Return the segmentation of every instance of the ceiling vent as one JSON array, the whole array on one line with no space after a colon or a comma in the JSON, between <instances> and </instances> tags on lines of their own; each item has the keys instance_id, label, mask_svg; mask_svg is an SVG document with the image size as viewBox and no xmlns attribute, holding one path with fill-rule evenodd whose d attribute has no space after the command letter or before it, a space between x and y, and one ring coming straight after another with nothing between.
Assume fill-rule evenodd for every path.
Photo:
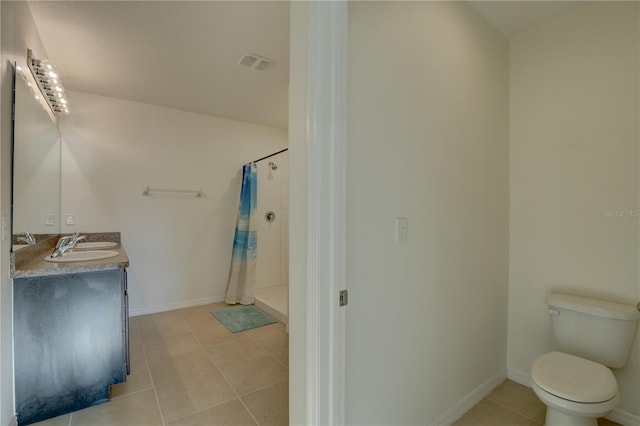
<instances>
[{"instance_id":1,"label":"ceiling vent","mask_svg":"<svg viewBox=\"0 0 640 426\"><path fill-rule=\"evenodd\" d=\"M251 54L244 54L238 63L241 65L252 69L261 70L265 70L272 62L272 60L257 55Z\"/></svg>"}]
</instances>

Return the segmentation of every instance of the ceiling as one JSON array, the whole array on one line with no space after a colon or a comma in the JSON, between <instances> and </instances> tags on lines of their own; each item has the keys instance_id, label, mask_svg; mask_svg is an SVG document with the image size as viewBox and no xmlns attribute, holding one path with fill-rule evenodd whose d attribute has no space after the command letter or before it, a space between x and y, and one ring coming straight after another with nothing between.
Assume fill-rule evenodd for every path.
<instances>
[{"instance_id":1,"label":"ceiling","mask_svg":"<svg viewBox=\"0 0 640 426\"><path fill-rule=\"evenodd\" d=\"M33 1L29 6L49 58L58 67L65 89L79 91L282 128L287 128L288 118L289 45L289 2L279 1ZM237 63L246 52L272 59L273 63L264 71L243 67Z\"/></svg>"},{"instance_id":2,"label":"ceiling","mask_svg":"<svg viewBox=\"0 0 640 426\"><path fill-rule=\"evenodd\" d=\"M543 0L533 1L520 0L508 1L496 1L470 0L469 3L507 37L512 37L533 27L554 16L564 14L590 3L586 1L547 1Z\"/></svg>"},{"instance_id":3,"label":"ceiling","mask_svg":"<svg viewBox=\"0 0 640 426\"><path fill-rule=\"evenodd\" d=\"M288 120L289 43L289 3L285 1L92 1L32 1L29 6L49 58L57 66L67 90L80 91L286 129ZM470 4L509 38L553 16L568 12L587 3L580 1L492 1L470 0ZM264 72L243 67L237 64L244 53L252 53L274 60Z\"/></svg>"}]
</instances>

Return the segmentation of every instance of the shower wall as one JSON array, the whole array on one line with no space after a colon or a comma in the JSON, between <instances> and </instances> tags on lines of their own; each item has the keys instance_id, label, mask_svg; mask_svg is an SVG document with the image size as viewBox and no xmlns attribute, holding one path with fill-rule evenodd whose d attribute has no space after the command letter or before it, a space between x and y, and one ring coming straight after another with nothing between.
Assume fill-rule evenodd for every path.
<instances>
[{"instance_id":1,"label":"shower wall","mask_svg":"<svg viewBox=\"0 0 640 426\"><path fill-rule=\"evenodd\" d=\"M257 163L258 171L257 216L258 246L257 250L256 283L255 288L273 287L288 284L288 179L289 174L288 159L288 151ZM270 223L264 218L267 212L275 213L275 219ZM274 170L270 163L278 167Z\"/></svg>"}]
</instances>

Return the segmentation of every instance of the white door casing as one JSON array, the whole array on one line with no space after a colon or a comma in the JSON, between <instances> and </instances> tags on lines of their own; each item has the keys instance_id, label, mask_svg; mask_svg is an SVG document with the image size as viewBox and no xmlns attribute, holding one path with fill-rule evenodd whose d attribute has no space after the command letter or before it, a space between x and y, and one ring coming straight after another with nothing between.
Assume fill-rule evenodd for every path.
<instances>
[{"instance_id":1,"label":"white door casing","mask_svg":"<svg viewBox=\"0 0 640 426\"><path fill-rule=\"evenodd\" d=\"M346 288L346 240L345 235L346 213L346 155L347 1L315 1L302 3L292 2L291 17L290 170L290 348L290 424L323 425L343 425L345 421L344 403L345 387L345 307L339 307L339 291Z\"/></svg>"}]
</instances>

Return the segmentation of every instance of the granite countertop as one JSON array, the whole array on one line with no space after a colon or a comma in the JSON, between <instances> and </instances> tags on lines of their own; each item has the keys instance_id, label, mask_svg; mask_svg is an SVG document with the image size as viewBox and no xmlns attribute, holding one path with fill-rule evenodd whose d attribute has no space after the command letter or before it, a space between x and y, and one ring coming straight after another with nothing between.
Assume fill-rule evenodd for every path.
<instances>
[{"instance_id":1,"label":"granite countertop","mask_svg":"<svg viewBox=\"0 0 640 426\"><path fill-rule=\"evenodd\" d=\"M120 252L117 256L105 259L91 261L59 263L45 261L43 258L50 254L58 238L54 237L22 249L11 254L11 278L20 278L78 273L99 271L117 269L121 269L129 266L129 260L123 247L120 242L120 237L119 233L102 233L98 234L87 234L87 239L83 241L112 241L117 243L117 246L109 249Z\"/></svg>"}]
</instances>

